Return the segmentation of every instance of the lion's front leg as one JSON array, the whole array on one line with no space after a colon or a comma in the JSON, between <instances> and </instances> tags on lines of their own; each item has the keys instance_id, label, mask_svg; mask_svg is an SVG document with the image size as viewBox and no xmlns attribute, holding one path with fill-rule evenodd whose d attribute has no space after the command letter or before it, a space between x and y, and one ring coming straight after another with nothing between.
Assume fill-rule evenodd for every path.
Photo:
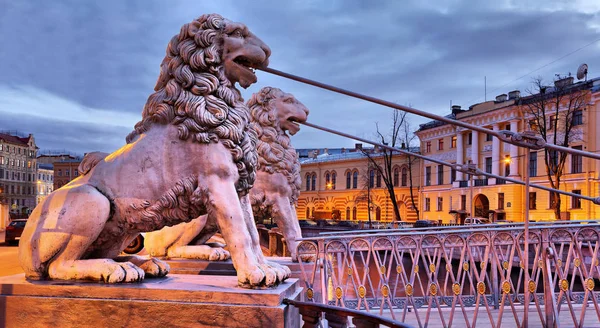
<instances>
[{"instance_id":1,"label":"lion's front leg","mask_svg":"<svg viewBox=\"0 0 600 328\"><path fill-rule=\"evenodd\" d=\"M246 224L244 224L245 218L233 181L214 176L209 178L205 181L208 191L208 203L207 205L208 215L216 218L222 234L229 248L233 264L237 272L238 282L240 286L248 288L264 286L272 286L278 283L277 274L274 270L261 264L255 253L256 249L253 245L252 237ZM257 234L255 226L253 231Z\"/></svg>"},{"instance_id":2,"label":"lion's front leg","mask_svg":"<svg viewBox=\"0 0 600 328\"><path fill-rule=\"evenodd\" d=\"M259 263L265 268L274 270L277 274L277 278L280 283L291 276L291 270L286 266L281 265L277 263L269 261L265 258L260 246L260 242L258 232L255 223L250 200L248 195L247 195L239 199L241 204L244 216L245 223L250 234L252 238L252 245L258 258Z\"/></svg>"},{"instance_id":3,"label":"lion's front leg","mask_svg":"<svg viewBox=\"0 0 600 328\"><path fill-rule=\"evenodd\" d=\"M282 229L285 241L291 254L292 261L298 261L297 253L298 239L302 238L301 229L299 224L294 206L289 202L289 198L285 197L278 197L274 202L272 214L274 220L280 229ZM308 260L303 258L302 261L306 261Z\"/></svg>"}]
</instances>

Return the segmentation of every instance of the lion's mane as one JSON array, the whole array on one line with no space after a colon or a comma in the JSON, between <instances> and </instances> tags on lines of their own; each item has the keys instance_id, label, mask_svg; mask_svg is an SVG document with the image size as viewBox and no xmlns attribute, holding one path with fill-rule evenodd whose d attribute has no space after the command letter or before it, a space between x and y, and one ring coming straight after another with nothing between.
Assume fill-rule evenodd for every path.
<instances>
[{"instance_id":1,"label":"lion's mane","mask_svg":"<svg viewBox=\"0 0 600 328\"><path fill-rule=\"evenodd\" d=\"M273 100L283 96L283 92L279 88L265 87L258 92L252 95L247 104L250 109L250 113L252 122L251 124L258 137L257 149L258 155L258 170L272 174L277 172L283 174L286 178L292 190L291 202L296 203L298 198L301 185L300 168L300 164L295 150L291 145L289 136L283 131L279 125L278 114L275 107L272 103Z\"/></svg>"},{"instance_id":2,"label":"lion's mane","mask_svg":"<svg viewBox=\"0 0 600 328\"><path fill-rule=\"evenodd\" d=\"M224 18L217 14L204 15L181 28L180 33L172 38L166 50L166 55L161 64L160 74L153 93L149 97L144 107L141 121L136 124L133 132L126 139L129 144L139 135L150 129L153 124L172 124L177 126L180 140L191 139L196 142L203 143L220 142L230 150L239 174L239 179L235 187L240 195L246 194L254 183L257 160L256 146L256 134L249 124L249 112L239 92L226 77L221 60L222 50L217 41L227 22Z\"/></svg>"}]
</instances>

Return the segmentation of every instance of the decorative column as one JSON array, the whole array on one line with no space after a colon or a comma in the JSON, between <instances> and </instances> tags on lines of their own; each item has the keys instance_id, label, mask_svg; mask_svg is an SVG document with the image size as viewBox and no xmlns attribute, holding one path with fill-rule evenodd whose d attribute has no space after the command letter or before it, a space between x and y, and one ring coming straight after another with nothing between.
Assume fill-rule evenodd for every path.
<instances>
[{"instance_id":1,"label":"decorative column","mask_svg":"<svg viewBox=\"0 0 600 328\"><path fill-rule=\"evenodd\" d=\"M491 173L495 175L499 175L500 170L499 169L501 160L500 155L500 141L498 138L494 137L492 139L492 171ZM494 124L493 126L493 130L495 131L499 131L499 124Z\"/></svg>"},{"instance_id":2,"label":"decorative column","mask_svg":"<svg viewBox=\"0 0 600 328\"><path fill-rule=\"evenodd\" d=\"M457 151L456 162L459 166L464 164L464 149L463 136L462 131L457 131L457 146L456 144ZM463 178L463 173L457 170L456 175L456 180L458 181L462 181L464 177Z\"/></svg>"},{"instance_id":3,"label":"decorative column","mask_svg":"<svg viewBox=\"0 0 600 328\"><path fill-rule=\"evenodd\" d=\"M473 164L474 164L476 168L479 168L479 142L478 131L471 131L472 135L471 156L471 160Z\"/></svg>"},{"instance_id":4,"label":"decorative column","mask_svg":"<svg viewBox=\"0 0 600 328\"><path fill-rule=\"evenodd\" d=\"M519 159L518 153L519 149L518 146L514 145L511 144L509 149L510 153L511 162L510 163L510 176L518 176L520 175L518 171L520 157ZM512 132L518 132L518 122L519 121L515 120L510 122L510 128ZM528 156L524 157L528 159Z\"/></svg>"}]
</instances>

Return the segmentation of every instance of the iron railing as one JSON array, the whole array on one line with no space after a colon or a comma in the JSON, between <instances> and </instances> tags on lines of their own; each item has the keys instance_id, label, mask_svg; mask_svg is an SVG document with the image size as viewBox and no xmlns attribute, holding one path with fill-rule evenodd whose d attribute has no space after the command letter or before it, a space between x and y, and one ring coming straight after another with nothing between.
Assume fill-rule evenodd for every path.
<instances>
[{"instance_id":1,"label":"iron railing","mask_svg":"<svg viewBox=\"0 0 600 328\"><path fill-rule=\"evenodd\" d=\"M298 247L298 255L311 256L319 260L301 266L303 280L306 285L304 297L307 301L368 312L421 327L434 323L444 326L471 327L488 324L493 327L506 326L524 326L528 320L529 325L581 327L585 324L600 324L600 265L599 261L600 235L600 223L595 221L561 223L535 223L529 227L528 254L524 252L525 242L522 223L504 227L500 225L471 226L385 231L371 231L359 234L338 233L303 239ZM531 306L524 306L526 292L530 293ZM525 275L525 260L530 270Z\"/></svg>"}]
</instances>

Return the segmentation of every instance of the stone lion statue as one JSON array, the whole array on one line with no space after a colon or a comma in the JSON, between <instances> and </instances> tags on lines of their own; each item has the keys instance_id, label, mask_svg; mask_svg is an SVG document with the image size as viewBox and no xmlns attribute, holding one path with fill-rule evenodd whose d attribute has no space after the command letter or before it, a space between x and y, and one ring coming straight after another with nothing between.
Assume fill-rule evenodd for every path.
<instances>
[{"instance_id":1,"label":"stone lion statue","mask_svg":"<svg viewBox=\"0 0 600 328\"><path fill-rule=\"evenodd\" d=\"M255 218L273 218L282 231L291 253L292 259L296 260L297 239L301 237L301 232L295 209L301 184L300 165L295 150L291 145L290 138L286 131L293 135L299 131L298 122L305 122L310 111L292 95L277 88L266 87L253 95L246 105L250 108L252 126L258 137L257 149L258 153L258 167L256 181L250 192L250 198ZM175 258L187 258L209 260L224 260L229 258L229 253L220 246L212 247L205 243L219 230L215 220L209 216L202 216L195 220L146 234L144 246L152 256Z\"/></svg>"},{"instance_id":2,"label":"stone lion statue","mask_svg":"<svg viewBox=\"0 0 600 328\"><path fill-rule=\"evenodd\" d=\"M97 280L111 283L140 281L145 277L159 277L168 274L169 268L163 261L134 256L118 257L120 253L138 234L189 221L207 213L214 217L229 248L240 286L272 286L286 279L290 273L288 268L266 261L261 251L248 193L255 180L257 162L256 133L249 124L249 111L234 83L246 88L257 80L252 68L267 66L271 50L243 24L232 22L216 14L202 16L181 28L180 33L171 39L161 66L158 81L143 110L142 119L128 137L126 145L105 157L94 154L87 159L81 176L54 192L36 207L26 225L19 248L19 261L28 279L78 279Z\"/></svg>"}]
</instances>

